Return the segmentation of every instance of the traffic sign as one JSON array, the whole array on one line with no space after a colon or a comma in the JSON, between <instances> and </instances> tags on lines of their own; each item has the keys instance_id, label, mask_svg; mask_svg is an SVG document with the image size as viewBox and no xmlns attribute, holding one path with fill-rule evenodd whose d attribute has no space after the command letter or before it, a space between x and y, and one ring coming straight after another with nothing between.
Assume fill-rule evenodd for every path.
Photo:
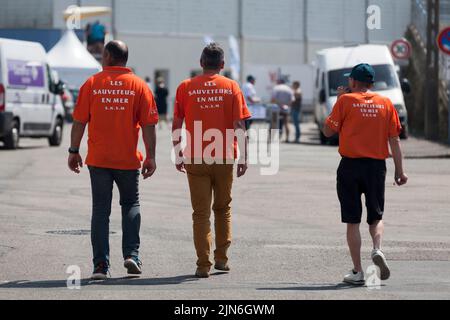
<instances>
[{"instance_id":1,"label":"traffic sign","mask_svg":"<svg viewBox=\"0 0 450 320\"><path fill-rule=\"evenodd\" d=\"M410 58L412 54L412 48L410 42L405 39L398 39L393 42L391 46L391 53L394 58L400 60L406 60Z\"/></svg>"},{"instance_id":2,"label":"traffic sign","mask_svg":"<svg viewBox=\"0 0 450 320\"><path fill-rule=\"evenodd\" d=\"M438 40L438 45L441 51L446 54L449 55L450 55L450 27L447 27L439 33Z\"/></svg>"}]
</instances>

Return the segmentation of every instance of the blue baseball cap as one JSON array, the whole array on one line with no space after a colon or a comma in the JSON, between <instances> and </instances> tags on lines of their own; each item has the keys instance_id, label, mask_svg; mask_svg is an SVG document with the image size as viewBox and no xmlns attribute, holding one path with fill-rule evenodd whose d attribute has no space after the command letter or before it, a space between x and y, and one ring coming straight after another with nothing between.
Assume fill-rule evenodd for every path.
<instances>
[{"instance_id":1,"label":"blue baseball cap","mask_svg":"<svg viewBox=\"0 0 450 320\"><path fill-rule=\"evenodd\" d=\"M373 84L375 81L375 72L372 66L368 64L359 64L353 68L351 72L349 73L344 74L345 77L349 77L355 80L360 82Z\"/></svg>"}]
</instances>

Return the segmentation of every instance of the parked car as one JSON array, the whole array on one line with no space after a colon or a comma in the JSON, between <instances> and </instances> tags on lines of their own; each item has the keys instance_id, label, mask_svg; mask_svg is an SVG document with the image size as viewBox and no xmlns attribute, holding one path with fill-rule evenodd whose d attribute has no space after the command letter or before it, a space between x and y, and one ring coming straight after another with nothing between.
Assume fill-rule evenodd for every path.
<instances>
[{"instance_id":1,"label":"parked car","mask_svg":"<svg viewBox=\"0 0 450 320\"><path fill-rule=\"evenodd\" d=\"M62 100L65 111L65 118L67 122L73 122L73 117L72 117L75 105L75 100L72 91L69 90L66 85L64 85L64 89L62 94L61 95Z\"/></svg>"},{"instance_id":2,"label":"parked car","mask_svg":"<svg viewBox=\"0 0 450 320\"><path fill-rule=\"evenodd\" d=\"M63 83L55 80L46 61L46 52L40 43L14 40L0 38L0 138L6 149L16 149L19 145L20 137L47 138L51 146L60 146L62 139L64 119L65 114L61 94L63 90Z\"/></svg>"},{"instance_id":3,"label":"parked car","mask_svg":"<svg viewBox=\"0 0 450 320\"><path fill-rule=\"evenodd\" d=\"M340 86L348 86L348 79L344 75L350 72L354 66L360 63L368 63L372 65L376 73L376 81L372 90L390 99L398 112L403 129L401 136L402 140L408 138L408 115L404 100L403 92L408 93L410 90L409 83L405 80L400 81L389 48L383 45L359 45L347 47L339 47L322 50L317 53L316 64L316 75L314 101L315 108L314 113L316 122L321 130L327 118L331 112L333 107L337 100L337 88ZM323 145L329 141L336 142L339 138L336 136L330 139L326 138L320 129L320 140Z\"/></svg>"}]
</instances>

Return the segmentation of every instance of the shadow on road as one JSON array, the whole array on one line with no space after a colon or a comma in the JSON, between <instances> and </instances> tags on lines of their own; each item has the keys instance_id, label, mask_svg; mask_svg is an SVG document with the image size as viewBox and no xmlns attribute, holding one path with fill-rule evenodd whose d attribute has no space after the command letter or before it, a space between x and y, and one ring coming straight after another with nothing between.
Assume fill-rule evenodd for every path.
<instances>
[{"instance_id":1,"label":"shadow on road","mask_svg":"<svg viewBox=\"0 0 450 320\"><path fill-rule=\"evenodd\" d=\"M362 288L365 286L356 286L348 284L342 283L338 283L340 284L336 284L314 285L310 285L293 287L275 288L257 288L257 290L266 291L332 291L345 290Z\"/></svg>"},{"instance_id":2,"label":"shadow on road","mask_svg":"<svg viewBox=\"0 0 450 320\"><path fill-rule=\"evenodd\" d=\"M0 151L11 152L23 151L30 150L42 149L47 148L47 149L50 147L44 146L19 146L17 149L13 150L7 149L2 145L0 145Z\"/></svg>"},{"instance_id":3,"label":"shadow on road","mask_svg":"<svg viewBox=\"0 0 450 320\"><path fill-rule=\"evenodd\" d=\"M198 280L199 279L192 275L185 275L181 276L160 278L152 278L144 279L133 277L112 278L105 281L96 281L88 279L81 279L81 286L84 287L93 285L110 286L144 286L167 285L175 285ZM0 289L24 289L41 288L45 289L58 288L67 288L67 280L49 280L37 281L19 280L0 284Z\"/></svg>"},{"instance_id":4,"label":"shadow on road","mask_svg":"<svg viewBox=\"0 0 450 320\"><path fill-rule=\"evenodd\" d=\"M283 144L291 145L306 146L324 147L331 147L336 148L337 146L338 145L328 144L323 145L319 142L321 141L314 142L316 141L302 141L298 143L292 143L294 142L287 143L283 142Z\"/></svg>"}]
</instances>

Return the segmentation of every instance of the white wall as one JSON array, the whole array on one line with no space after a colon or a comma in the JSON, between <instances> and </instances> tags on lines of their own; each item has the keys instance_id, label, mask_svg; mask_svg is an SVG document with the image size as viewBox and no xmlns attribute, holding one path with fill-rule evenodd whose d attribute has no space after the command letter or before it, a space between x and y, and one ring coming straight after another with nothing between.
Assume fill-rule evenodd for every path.
<instances>
[{"instance_id":1,"label":"white wall","mask_svg":"<svg viewBox=\"0 0 450 320\"><path fill-rule=\"evenodd\" d=\"M404 32L411 21L411 0L370 0L370 4L378 5L381 9L382 29L370 31L369 36L370 41L376 43L391 43L394 39L403 38Z\"/></svg>"},{"instance_id":2,"label":"white wall","mask_svg":"<svg viewBox=\"0 0 450 320\"><path fill-rule=\"evenodd\" d=\"M128 33L149 34L153 33L170 34L209 34L219 36L226 36L237 33L238 20L237 15L238 10L237 5L237 0L166 0L162 1L158 0L117 0L115 17L118 31L124 33Z\"/></svg>"},{"instance_id":3,"label":"white wall","mask_svg":"<svg viewBox=\"0 0 450 320\"><path fill-rule=\"evenodd\" d=\"M304 0L243 0L243 33L246 38L271 38L278 39L303 40L303 16Z\"/></svg>"},{"instance_id":4,"label":"white wall","mask_svg":"<svg viewBox=\"0 0 450 320\"><path fill-rule=\"evenodd\" d=\"M37 1L25 0L0 0L0 28L52 28L52 0L41 0Z\"/></svg>"},{"instance_id":5,"label":"white wall","mask_svg":"<svg viewBox=\"0 0 450 320\"><path fill-rule=\"evenodd\" d=\"M63 11L71 5L77 5L78 1L76 0L49 0L53 2L53 28L64 29L65 27L65 22L63 18ZM98 20L106 26L108 32L112 32L112 15L105 15L89 19L85 19L81 20L81 28L85 27L87 23L92 22ZM80 4L83 6L103 6L112 7L113 0L80 0Z\"/></svg>"},{"instance_id":6,"label":"white wall","mask_svg":"<svg viewBox=\"0 0 450 320\"><path fill-rule=\"evenodd\" d=\"M135 35L124 33L119 33L118 37L127 43L129 47L129 61L128 65L134 69L137 75L143 78L147 76L151 77L153 86L155 81L154 76L155 70L168 69L170 73L167 85L169 89L171 105L175 95L177 86L181 81L190 77L191 72L197 70L201 69L199 62L201 53L205 44L202 37L178 37L174 36L170 37L166 37L158 35ZM221 44L228 56L229 49L227 39L222 37L217 37L214 39Z\"/></svg>"},{"instance_id":7,"label":"white wall","mask_svg":"<svg viewBox=\"0 0 450 320\"><path fill-rule=\"evenodd\" d=\"M228 55L228 35L239 35L239 0L80 0L82 5L100 5L111 6L115 3L113 15L99 18L111 32L114 20L118 38L127 42L130 48L130 64L141 77L150 76L153 80L155 69L169 69L169 87L172 98L179 82L190 76L191 71L199 69L198 60L204 44L203 36L207 35L212 37L222 45ZM242 0L243 8L243 71L244 77L253 72L261 73L265 79L272 69L281 68L284 74L291 74L292 80L308 81L304 74L313 60L317 50L352 43L363 43L366 37L366 16L365 0ZM411 0L368 0L369 4L380 5L382 30L370 31L368 35L371 42L388 44L403 35L411 18ZM64 27L62 12L69 4L77 4L77 0L0 0L9 4L8 12L0 11L0 27L3 22L2 16L16 16L20 9L26 10L26 14L44 25L44 13L49 3L53 3L53 11L47 19L52 22L54 27L60 28ZM305 8L307 17L306 30L304 29ZM307 30L308 42L303 41Z\"/></svg>"}]
</instances>

